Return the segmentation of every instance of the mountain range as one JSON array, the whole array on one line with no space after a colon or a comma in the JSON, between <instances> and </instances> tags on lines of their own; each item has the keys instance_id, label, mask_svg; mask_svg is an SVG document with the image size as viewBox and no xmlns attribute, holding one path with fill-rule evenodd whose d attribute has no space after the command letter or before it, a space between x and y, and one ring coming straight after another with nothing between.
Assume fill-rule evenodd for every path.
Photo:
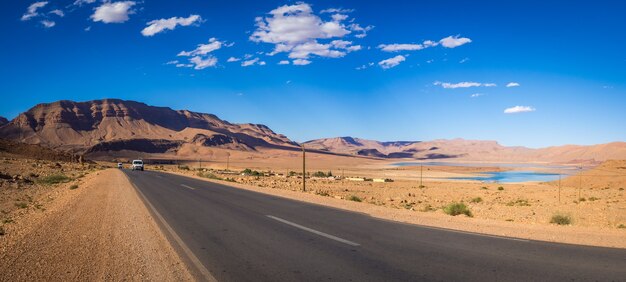
<instances>
[{"instance_id":1,"label":"mountain range","mask_svg":"<svg viewBox=\"0 0 626 282\"><path fill-rule=\"evenodd\" d=\"M0 138L22 143L39 145L57 150L76 154L99 155L116 154L120 152L134 152L189 157L214 149L247 152L253 153L270 149L299 151L299 144L261 124L246 123L240 124L231 123L211 114L151 106L139 102L114 99L105 99L84 102L62 101L37 105L10 121L0 117ZM396 159L401 158L431 160L435 159L525 162L529 161L558 162L602 161L609 159L626 159L626 142L616 142L590 146L568 145L537 149L503 146L494 141L456 139L424 141L398 141L384 142L351 137L336 137L312 140L302 143L308 150L320 153L384 159Z\"/></svg>"}]
</instances>

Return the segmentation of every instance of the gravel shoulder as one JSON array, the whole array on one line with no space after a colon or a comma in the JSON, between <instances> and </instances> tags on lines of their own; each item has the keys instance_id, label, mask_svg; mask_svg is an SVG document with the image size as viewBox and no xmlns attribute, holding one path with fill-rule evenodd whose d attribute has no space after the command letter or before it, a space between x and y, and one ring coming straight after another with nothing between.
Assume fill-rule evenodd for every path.
<instances>
[{"instance_id":1,"label":"gravel shoulder","mask_svg":"<svg viewBox=\"0 0 626 282\"><path fill-rule=\"evenodd\" d=\"M168 281L192 281L193 278L186 266L168 241L132 186L122 172L115 169L109 169L92 173L84 177L78 189L70 190L66 187L55 194L55 200L46 206L46 211L23 215L5 236L0 237L0 281L91 281L95 280Z\"/></svg>"}]
</instances>

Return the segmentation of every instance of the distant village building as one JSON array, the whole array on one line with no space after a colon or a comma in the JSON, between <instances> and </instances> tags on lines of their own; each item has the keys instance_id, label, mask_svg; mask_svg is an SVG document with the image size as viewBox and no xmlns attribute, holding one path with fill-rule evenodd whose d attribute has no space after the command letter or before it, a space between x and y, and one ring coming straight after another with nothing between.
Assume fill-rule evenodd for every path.
<instances>
[{"instance_id":1,"label":"distant village building","mask_svg":"<svg viewBox=\"0 0 626 282\"><path fill-rule=\"evenodd\" d=\"M386 182L393 182L393 180L388 178L376 178L372 180L374 181L372 182L377 182L381 183Z\"/></svg>"}]
</instances>

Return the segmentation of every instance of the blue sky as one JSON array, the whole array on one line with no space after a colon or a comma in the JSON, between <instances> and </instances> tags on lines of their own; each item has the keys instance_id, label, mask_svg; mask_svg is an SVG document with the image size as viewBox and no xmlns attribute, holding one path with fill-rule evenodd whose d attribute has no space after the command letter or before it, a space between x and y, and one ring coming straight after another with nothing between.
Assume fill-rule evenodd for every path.
<instances>
[{"instance_id":1,"label":"blue sky","mask_svg":"<svg viewBox=\"0 0 626 282\"><path fill-rule=\"evenodd\" d=\"M626 140L626 16L626 3L619 1L571 1L564 5L556 1L411 1L199 1L60 1L50 0L45 3L34 1L2 1L0 13L2 43L1 47L0 92L4 99L0 106L0 115L12 118L38 103L67 99L81 101L105 98L136 100L153 105L213 113L228 121L262 123L298 142L323 137L350 136L380 140L426 140L446 138L497 140L502 144L538 147L567 144L593 144Z\"/></svg>"}]
</instances>

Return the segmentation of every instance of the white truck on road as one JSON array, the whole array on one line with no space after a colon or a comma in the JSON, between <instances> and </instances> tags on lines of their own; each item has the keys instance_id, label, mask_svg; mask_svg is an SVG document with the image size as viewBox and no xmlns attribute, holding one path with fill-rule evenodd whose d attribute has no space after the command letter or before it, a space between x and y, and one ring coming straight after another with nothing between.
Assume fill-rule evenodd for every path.
<instances>
[{"instance_id":1,"label":"white truck on road","mask_svg":"<svg viewBox=\"0 0 626 282\"><path fill-rule=\"evenodd\" d=\"M144 171L144 164L142 160L133 160L132 165L132 170L139 170Z\"/></svg>"}]
</instances>

